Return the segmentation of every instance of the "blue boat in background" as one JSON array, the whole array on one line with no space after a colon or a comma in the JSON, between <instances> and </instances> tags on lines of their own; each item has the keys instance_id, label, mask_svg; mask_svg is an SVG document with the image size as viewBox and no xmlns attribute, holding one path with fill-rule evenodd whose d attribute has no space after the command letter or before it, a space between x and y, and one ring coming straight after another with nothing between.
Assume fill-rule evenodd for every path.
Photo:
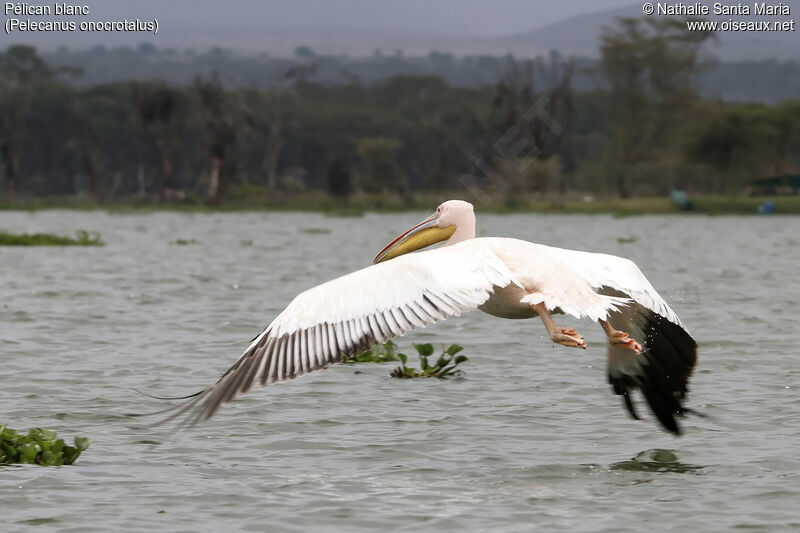
<instances>
[{"instance_id":1,"label":"blue boat in background","mask_svg":"<svg viewBox=\"0 0 800 533\"><path fill-rule=\"evenodd\" d=\"M775 205L773 201L767 201L758 206L757 210L757 214L774 214L775 210Z\"/></svg>"},{"instance_id":2,"label":"blue boat in background","mask_svg":"<svg viewBox=\"0 0 800 533\"><path fill-rule=\"evenodd\" d=\"M684 191L676 189L671 190L671 198L673 202L680 210L685 211L689 211L693 209L692 201L688 194Z\"/></svg>"}]
</instances>

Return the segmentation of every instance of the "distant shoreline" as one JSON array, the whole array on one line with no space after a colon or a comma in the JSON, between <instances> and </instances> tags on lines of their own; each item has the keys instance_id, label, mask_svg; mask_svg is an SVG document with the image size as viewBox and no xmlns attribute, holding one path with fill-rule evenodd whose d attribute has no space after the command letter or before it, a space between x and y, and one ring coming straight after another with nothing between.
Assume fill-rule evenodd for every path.
<instances>
[{"instance_id":1,"label":"distant shoreline","mask_svg":"<svg viewBox=\"0 0 800 533\"><path fill-rule=\"evenodd\" d=\"M260 211L287 212L293 211L325 213L336 216L360 216L368 212L430 211L442 201L452 198L460 198L472 202L479 212L500 214L509 213L554 214L607 214L618 216L681 214L724 215L756 215L758 207L766 202L773 202L775 215L800 215L800 196L731 197L727 196L692 196L693 209L688 211L681 210L667 197L621 199L615 198L585 200L577 197L544 199L522 197L511 201L502 197L487 196L481 199L471 198L468 193L422 194L403 198L396 195L360 195L346 202L316 193L304 193L273 200L259 199L228 199L212 206L192 197L179 202L160 202L154 199L121 198L98 202L93 202L81 197L19 197L14 201L0 200L0 211L31 211L60 209L135 213L153 211L192 212L233 212Z\"/></svg>"}]
</instances>

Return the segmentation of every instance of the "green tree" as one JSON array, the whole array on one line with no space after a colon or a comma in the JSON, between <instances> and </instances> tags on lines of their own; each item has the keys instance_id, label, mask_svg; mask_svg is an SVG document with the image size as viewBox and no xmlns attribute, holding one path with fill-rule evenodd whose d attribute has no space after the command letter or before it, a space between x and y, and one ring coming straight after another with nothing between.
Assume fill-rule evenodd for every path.
<instances>
[{"instance_id":1,"label":"green tree","mask_svg":"<svg viewBox=\"0 0 800 533\"><path fill-rule=\"evenodd\" d=\"M352 186L351 171L343 155L338 155L329 166L328 171L328 192L334 197L342 199L346 201L349 197L352 191Z\"/></svg>"},{"instance_id":2,"label":"green tree","mask_svg":"<svg viewBox=\"0 0 800 533\"><path fill-rule=\"evenodd\" d=\"M791 101L774 107L752 104L732 106L720 106L714 115L704 121L687 147L690 159L707 166L716 174L713 184L713 192L733 192L739 190L755 178L785 174L793 170L792 156L797 153L800 146L800 101Z\"/></svg>"},{"instance_id":3,"label":"green tree","mask_svg":"<svg viewBox=\"0 0 800 533\"><path fill-rule=\"evenodd\" d=\"M17 187L21 134L23 130L23 118L30 104L31 85L52 77L53 72L38 54L34 47L17 45L9 47L7 51L0 54L0 70L3 74L0 78L0 157L2 157L5 173L7 195L12 201Z\"/></svg>"},{"instance_id":4,"label":"green tree","mask_svg":"<svg viewBox=\"0 0 800 533\"><path fill-rule=\"evenodd\" d=\"M168 86L162 81L151 81L149 82L133 82L133 93L139 121L143 128L153 139L159 153L161 172L161 178L158 189L159 198L163 202L173 186L172 179L174 173L173 154L175 142L177 135L176 129L179 123L177 119L179 114L181 101L181 94L179 90Z\"/></svg>"},{"instance_id":5,"label":"green tree","mask_svg":"<svg viewBox=\"0 0 800 533\"><path fill-rule=\"evenodd\" d=\"M631 187L639 173L641 165L666 149L671 141L677 137L676 132L683 121L691 117L692 105L696 99L695 86L696 77L705 65L700 53L705 42L712 36L711 32L687 32L684 21L653 17L646 19L621 19L617 28L606 29L601 38L601 69L611 88L611 120L612 138L611 149L606 152L617 193L624 198L631 196Z\"/></svg>"},{"instance_id":6,"label":"green tree","mask_svg":"<svg viewBox=\"0 0 800 533\"><path fill-rule=\"evenodd\" d=\"M368 192L379 192L384 189L391 190L402 194L405 190L405 181L397 170L396 154L402 144L398 139L383 137L368 137L360 140L357 145L356 151L365 163L367 179L362 183L362 187Z\"/></svg>"}]
</instances>

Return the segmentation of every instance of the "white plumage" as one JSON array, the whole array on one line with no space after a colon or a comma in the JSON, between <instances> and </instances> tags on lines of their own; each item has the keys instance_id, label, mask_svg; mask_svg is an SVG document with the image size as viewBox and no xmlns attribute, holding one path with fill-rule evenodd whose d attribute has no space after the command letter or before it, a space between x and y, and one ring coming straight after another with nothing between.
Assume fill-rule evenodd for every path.
<instances>
[{"instance_id":1,"label":"white plumage","mask_svg":"<svg viewBox=\"0 0 800 533\"><path fill-rule=\"evenodd\" d=\"M630 413L637 418L628 391L639 387L659 420L671 431L679 431L673 415L686 412L681 403L694 362L696 346L678 318L633 262L620 257L561 249L509 238L474 238L474 217L470 203L451 201L441 205L436 214L399 237L378 255L378 263L301 292L251 343L234 364L215 384L196 394L166 420L185 414L190 425L210 418L222 404L252 388L290 379L329 365L387 339L476 308L503 318L528 318L541 315L554 341L569 346L586 347L583 339L570 328L555 328L549 312L564 313L602 323L609 334L609 379L616 393L623 395ZM404 253L426 245L446 227L447 245L437 249L391 258L390 253ZM615 328L629 333L640 342L620 337Z\"/></svg>"},{"instance_id":2,"label":"white plumage","mask_svg":"<svg viewBox=\"0 0 800 533\"><path fill-rule=\"evenodd\" d=\"M494 286L503 287L514 282L512 274L502 261L485 246L475 246L477 240L453 246L402 256L388 262L376 264L314 287L299 294L268 327L274 335L279 336L322 323L335 323L365 317L391 309L410 307L420 310L423 294L432 294L438 298L449 297L455 301L445 305L445 310L453 306L454 316L475 307L487 299Z\"/></svg>"}]
</instances>

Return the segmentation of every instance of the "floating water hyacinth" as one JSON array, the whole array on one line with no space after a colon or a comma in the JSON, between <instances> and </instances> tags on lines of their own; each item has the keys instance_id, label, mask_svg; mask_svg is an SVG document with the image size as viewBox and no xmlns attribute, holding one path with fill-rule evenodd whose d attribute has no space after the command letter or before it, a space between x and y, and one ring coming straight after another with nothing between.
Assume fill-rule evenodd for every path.
<instances>
[{"instance_id":1,"label":"floating water hyacinth","mask_svg":"<svg viewBox=\"0 0 800 533\"><path fill-rule=\"evenodd\" d=\"M413 344L418 353L420 362L420 370L418 371L412 367L406 367L407 355L400 353L398 356L403 364L394 369L390 375L396 378L406 379L415 378L427 378L431 377L442 378L453 375L457 370L458 365L468 360L466 356L461 355L455 356L464 349L462 346L454 344L444 347L441 354L434 364L429 363L429 357L433 355L434 349L431 343L425 344Z\"/></svg>"},{"instance_id":2,"label":"floating water hyacinth","mask_svg":"<svg viewBox=\"0 0 800 533\"><path fill-rule=\"evenodd\" d=\"M200 244L196 239L188 239L178 238L173 241L169 244L171 244L183 246L189 245Z\"/></svg>"},{"instance_id":3,"label":"floating water hyacinth","mask_svg":"<svg viewBox=\"0 0 800 533\"><path fill-rule=\"evenodd\" d=\"M368 350L363 351L353 356L347 356L343 358L342 363L349 364L370 362L379 363L398 361L397 346L393 341L389 340L382 344L377 344L373 346Z\"/></svg>"},{"instance_id":4,"label":"floating water hyacinth","mask_svg":"<svg viewBox=\"0 0 800 533\"><path fill-rule=\"evenodd\" d=\"M55 431L41 428L33 428L25 435L4 425L0 425L0 464L11 464L15 463L36 464L43 466L56 466L73 464L84 450L89 448L91 441L85 437L75 437L74 441L75 447L65 444L64 439L58 438Z\"/></svg>"},{"instance_id":5,"label":"floating water hyacinth","mask_svg":"<svg viewBox=\"0 0 800 533\"><path fill-rule=\"evenodd\" d=\"M0 232L0 246L104 246L105 244L102 240L99 233L81 230L76 232L76 237L66 237L53 234L40 233L32 234L16 234L4 232Z\"/></svg>"},{"instance_id":6,"label":"floating water hyacinth","mask_svg":"<svg viewBox=\"0 0 800 533\"><path fill-rule=\"evenodd\" d=\"M384 343L375 345L368 350L363 351L353 356L346 356L341 362L346 364L365 363L383 363L401 360L402 365L396 368L389 374L393 377L406 379L431 377L442 378L453 375L458 365L468 360L466 356L455 356L464 348L455 344L445 346L436 362L432 364L428 359L433 355L434 349L432 344L414 344L420 360L420 370L406 366L408 358L405 354L397 352L397 344L390 340Z\"/></svg>"}]
</instances>

